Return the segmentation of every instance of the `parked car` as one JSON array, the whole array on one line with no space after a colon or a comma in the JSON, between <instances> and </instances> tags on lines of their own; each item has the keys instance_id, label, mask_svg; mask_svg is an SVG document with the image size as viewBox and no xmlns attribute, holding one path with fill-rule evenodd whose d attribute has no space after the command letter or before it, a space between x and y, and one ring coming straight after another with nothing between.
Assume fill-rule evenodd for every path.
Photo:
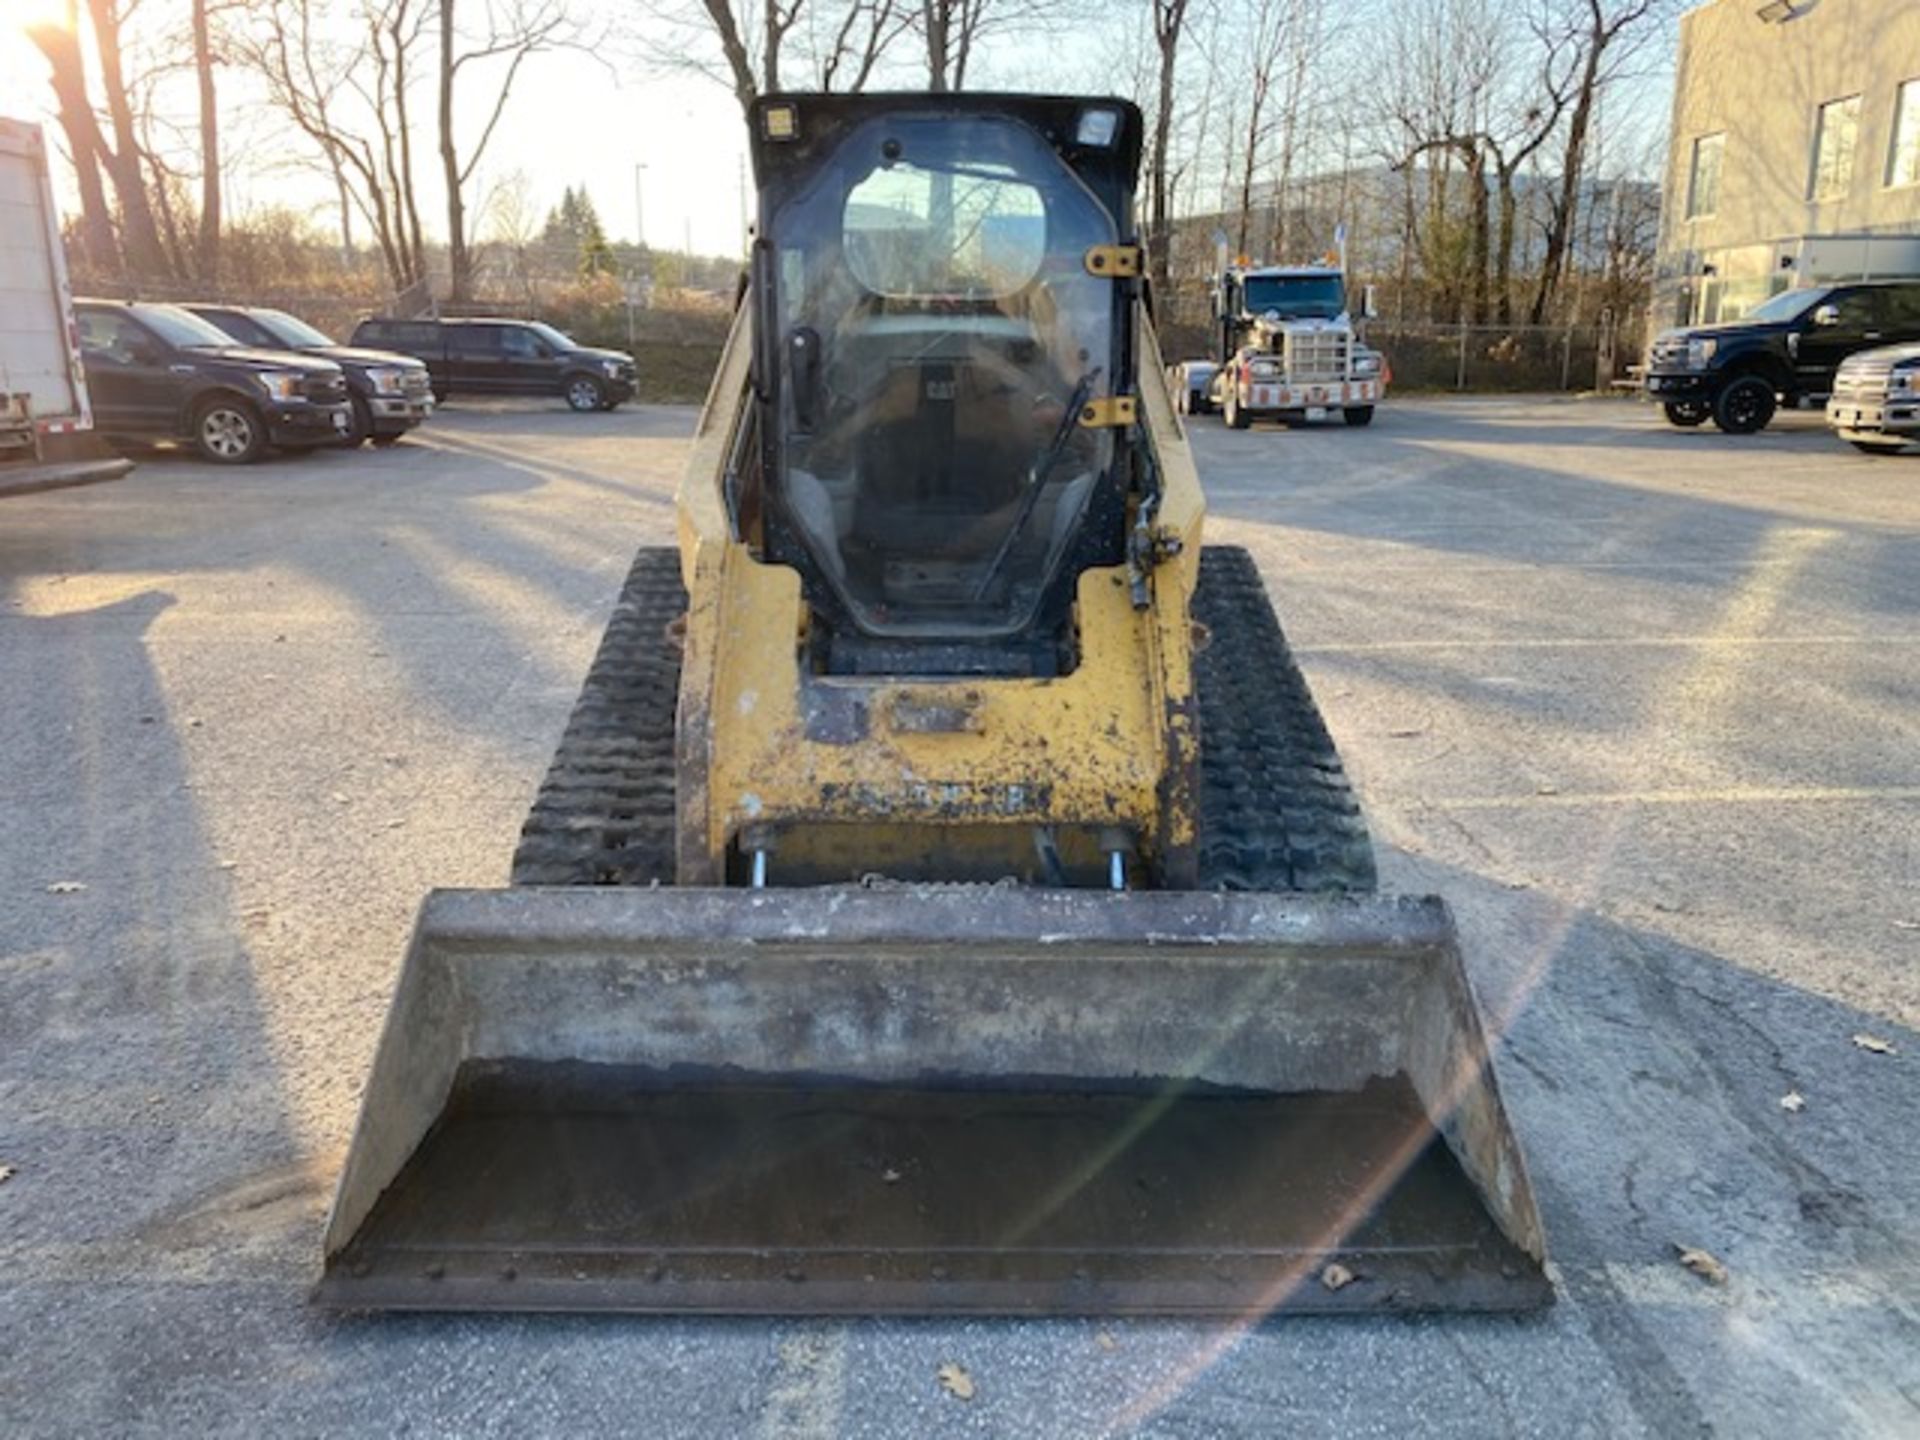
<instances>
[{"instance_id":1,"label":"parked car","mask_svg":"<svg viewBox=\"0 0 1920 1440\"><path fill-rule=\"evenodd\" d=\"M195 303L182 307L217 326L239 344L293 351L333 361L341 367L347 382L352 416L346 440L354 446L370 440L376 445L392 444L430 416L434 407L428 368L420 360L393 352L343 346L313 326L283 311L267 308Z\"/></svg>"},{"instance_id":2,"label":"parked car","mask_svg":"<svg viewBox=\"0 0 1920 1440\"><path fill-rule=\"evenodd\" d=\"M1694 427L1710 419L1725 433L1747 434L1766 427L1780 404L1795 405L1829 396L1840 362L1858 351L1895 341L1920 340L1920 281L1892 281L1798 288L1775 295L1736 321L1665 332L1651 346L1645 380L1646 394L1662 404L1671 424Z\"/></svg>"},{"instance_id":3,"label":"parked car","mask_svg":"<svg viewBox=\"0 0 1920 1440\"><path fill-rule=\"evenodd\" d=\"M1920 441L1920 342L1880 347L1855 353L1840 364L1826 411L1829 426L1861 451L1880 454L1897 452L1910 441Z\"/></svg>"},{"instance_id":4,"label":"parked car","mask_svg":"<svg viewBox=\"0 0 1920 1440\"><path fill-rule=\"evenodd\" d=\"M188 439L203 457L217 463L247 463L271 447L298 448L337 443L351 428L346 380L340 366L328 360L277 350L241 346L212 324L175 305L84 299L75 302L75 317L98 430L111 436Z\"/></svg>"},{"instance_id":5,"label":"parked car","mask_svg":"<svg viewBox=\"0 0 1920 1440\"><path fill-rule=\"evenodd\" d=\"M575 411L610 410L635 396L637 371L631 355L579 345L563 333L541 322L500 319L399 320L374 318L360 322L351 343L394 350L423 360L430 370L435 398L443 401L452 394L562 396Z\"/></svg>"},{"instance_id":6,"label":"parked car","mask_svg":"<svg viewBox=\"0 0 1920 1440\"><path fill-rule=\"evenodd\" d=\"M1168 367L1168 379L1176 410L1183 415L1203 415L1211 413L1213 406L1210 396L1213 378L1219 368L1213 361L1187 361Z\"/></svg>"}]
</instances>

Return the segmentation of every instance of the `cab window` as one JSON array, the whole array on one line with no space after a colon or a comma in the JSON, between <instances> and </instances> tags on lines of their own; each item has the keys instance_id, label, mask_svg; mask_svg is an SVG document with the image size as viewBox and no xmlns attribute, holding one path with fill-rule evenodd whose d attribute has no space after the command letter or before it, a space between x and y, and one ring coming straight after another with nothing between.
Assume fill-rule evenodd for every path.
<instances>
[{"instance_id":1,"label":"cab window","mask_svg":"<svg viewBox=\"0 0 1920 1440\"><path fill-rule=\"evenodd\" d=\"M509 358L522 359L540 359L546 351L537 337L529 331L516 328L501 328L500 333L500 347Z\"/></svg>"},{"instance_id":2,"label":"cab window","mask_svg":"<svg viewBox=\"0 0 1920 1440\"><path fill-rule=\"evenodd\" d=\"M1876 328L1881 312L1879 291L1868 289L1855 289L1837 292L1827 301L1838 310L1838 322L1833 328L1843 333L1857 333Z\"/></svg>"},{"instance_id":3,"label":"cab window","mask_svg":"<svg viewBox=\"0 0 1920 1440\"><path fill-rule=\"evenodd\" d=\"M143 349L150 351L158 347L143 329L128 316L115 312L82 311L76 318L82 351L86 357L121 364L136 364L135 356Z\"/></svg>"}]
</instances>

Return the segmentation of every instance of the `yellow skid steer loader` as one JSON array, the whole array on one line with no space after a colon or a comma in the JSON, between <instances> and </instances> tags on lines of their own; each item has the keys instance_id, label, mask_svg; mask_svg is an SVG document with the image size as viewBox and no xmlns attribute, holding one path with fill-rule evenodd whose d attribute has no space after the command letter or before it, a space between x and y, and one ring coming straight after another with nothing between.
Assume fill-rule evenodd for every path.
<instances>
[{"instance_id":1,"label":"yellow skid steer loader","mask_svg":"<svg viewBox=\"0 0 1920 1440\"><path fill-rule=\"evenodd\" d=\"M1202 496L1146 313L1134 208L1142 119L1122 100L988 95L788 95L761 98L749 115L760 208L748 289L696 433L679 502L679 549L641 550L524 832L508 889L429 895L403 968L328 1228L318 1300L335 1307L669 1312L1262 1314L1269 1310L1518 1309L1549 1301L1541 1226L1446 910L1438 899L1377 895L1369 841L1334 750L1246 553L1201 546Z\"/></svg>"}]
</instances>

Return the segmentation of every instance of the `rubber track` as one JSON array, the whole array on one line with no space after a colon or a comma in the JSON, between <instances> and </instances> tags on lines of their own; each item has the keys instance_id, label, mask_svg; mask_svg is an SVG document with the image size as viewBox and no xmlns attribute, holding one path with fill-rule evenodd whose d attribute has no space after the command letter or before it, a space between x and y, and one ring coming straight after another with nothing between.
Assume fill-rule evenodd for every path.
<instances>
[{"instance_id":1,"label":"rubber track","mask_svg":"<svg viewBox=\"0 0 1920 1440\"><path fill-rule=\"evenodd\" d=\"M1242 548L1205 548L1194 614L1212 636L1196 661L1201 730L1201 869L1205 888L1361 891L1374 889L1374 866L1367 834L1330 737L1284 639L1254 562ZM647 548L637 555L554 760L526 822L512 866L513 884L630 885L671 884L674 876L674 737L681 650L668 630L687 608L675 549Z\"/></svg>"},{"instance_id":2,"label":"rubber track","mask_svg":"<svg viewBox=\"0 0 1920 1440\"><path fill-rule=\"evenodd\" d=\"M1291 653L1251 555L1239 547L1205 547L1194 602L1194 617L1211 635L1196 659L1201 751L1201 875L1203 888L1364 892L1376 888L1375 865L1366 827L1325 724Z\"/></svg>"},{"instance_id":3,"label":"rubber track","mask_svg":"<svg viewBox=\"0 0 1920 1440\"><path fill-rule=\"evenodd\" d=\"M676 548L649 547L637 554L553 761L522 830L510 873L514 885L670 885L675 874L675 720L682 651L669 629L688 607Z\"/></svg>"}]
</instances>

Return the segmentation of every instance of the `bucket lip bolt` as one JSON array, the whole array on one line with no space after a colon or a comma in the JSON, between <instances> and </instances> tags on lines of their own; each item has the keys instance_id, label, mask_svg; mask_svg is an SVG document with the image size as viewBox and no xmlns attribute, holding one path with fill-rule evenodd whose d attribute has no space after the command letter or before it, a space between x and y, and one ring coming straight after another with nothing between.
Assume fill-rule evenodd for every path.
<instances>
[{"instance_id":1,"label":"bucket lip bolt","mask_svg":"<svg viewBox=\"0 0 1920 1440\"><path fill-rule=\"evenodd\" d=\"M1128 861L1134 851L1133 837L1125 828L1117 826L1104 826L1099 831L1097 844L1108 860L1108 889L1119 892L1127 890Z\"/></svg>"}]
</instances>

